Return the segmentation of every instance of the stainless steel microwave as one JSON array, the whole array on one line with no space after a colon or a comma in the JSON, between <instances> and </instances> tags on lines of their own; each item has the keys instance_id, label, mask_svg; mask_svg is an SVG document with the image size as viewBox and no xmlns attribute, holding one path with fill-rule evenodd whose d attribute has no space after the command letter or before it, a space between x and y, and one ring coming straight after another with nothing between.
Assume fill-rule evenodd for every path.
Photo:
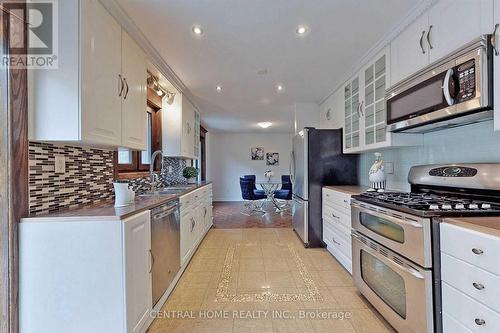
<instances>
[{"instance_id":1,"label":"stainless steel microwave","mask_svg":"<svg viewBox=\"0 0 500 333\"><path fill-rule=\"evenodd\" d=\"M493 55L490 35L484 35L440 61L427 67L409 78L399 83L389 90L386 95L387 107L387 119L388 131L395 132L408 132L421 133L443 128L449 128L490 119L493 115L493 68Z\"/></svg>"}]
</instances>

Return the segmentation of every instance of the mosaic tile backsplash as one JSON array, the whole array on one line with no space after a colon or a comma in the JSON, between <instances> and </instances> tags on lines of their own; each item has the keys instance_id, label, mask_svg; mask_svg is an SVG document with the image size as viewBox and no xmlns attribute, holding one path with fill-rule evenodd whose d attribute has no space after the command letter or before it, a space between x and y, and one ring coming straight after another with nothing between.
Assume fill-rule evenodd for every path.
<instances>
[{"instance_id":1,"label":"mosaic tile backsplash","mask_svg":"<svg viewBox=\"0 0 500 333\"><path fill-rule=\"evenodd\" d=\"M37 215L70 209L97 203L114 198L113 181L113 151L51 144L38 142L30 142L29 149L29 195L30 215ZM188 161L182 159L165 157L163 161L163 168L160 178L161 182L166 185L185 183L186 179L182 175L182 170L187 166ZM143 177L131 181L132 188L138 192L150 189L149 177ZM55 156L64 156L66 169L64 174L55 172Z\"/></svg>"},{"instance_id":2,"label":"mosaic tile backsplash","mask_svg":"<svg viewBox=\"0 0 500 333\"><path fill-rule=\"evenodd\" d=\"M90 204L113 198L113 152L104 150L48 144L49 143L30 142L29 149L29 197L30 214L34 215L58 211ZM55 156L65 156L66 173L55 173Z\"/></svg>"}]
</instances>

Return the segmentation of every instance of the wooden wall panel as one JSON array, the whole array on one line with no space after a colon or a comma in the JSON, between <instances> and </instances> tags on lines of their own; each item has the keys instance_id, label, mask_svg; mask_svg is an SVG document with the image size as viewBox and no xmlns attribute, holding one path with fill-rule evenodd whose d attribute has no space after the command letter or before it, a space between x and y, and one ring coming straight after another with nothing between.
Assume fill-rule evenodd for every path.
<instances>
[{"instance_id":1,"label":"wooden wall panel","mask_svg":"<svg viewBox=\"0 0 500 333\"><path fill-rule=\"evenodd\" d=\"M18 241L17 237L19 220L28 214L28 121L27 98L27 69L7 69L3 68L0 72L1 103L0 108L0 236L1 260L0 264L1 276L0 303L0 333L7 332L11 333L18 332ZM27 33L25 22L21 18L17 17L9 22L9 15L2 5L1 18L1 30L0 39L2 50L1 54L8 52L8 46L19 40L26 41ZM9 1L1 1L0 4L4 4Z\"/></svg>"}]
</instances>

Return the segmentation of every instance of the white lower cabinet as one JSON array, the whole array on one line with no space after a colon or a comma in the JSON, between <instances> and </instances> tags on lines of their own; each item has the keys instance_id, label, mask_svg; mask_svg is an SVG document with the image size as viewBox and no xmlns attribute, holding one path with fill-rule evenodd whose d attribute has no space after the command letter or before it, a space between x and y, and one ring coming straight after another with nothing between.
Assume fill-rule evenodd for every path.
<instances>
[{"instance_id":1,"label":"white lower cabinet","mask_svg":"<svg viewBox=\"0 0 500 333\"><path fill-rule=\"evenodd\" d=\"M126 332L142 332L145 324L148 320L150 311L152 307L152 290L151 267L150 255L151 243L151 231L150 212L148 211L123 221L124 225L123 239L125 256L124 264L125 268L126 301L127 325Z\"/></svg>"},{"instance_id":2,"label":"white lower cabinet","mask_svg":"<svg viewBox=\"0 0 500 333\"><path fill-rule=\"evenodd\" d=\"M327 249L352 275L352 256L351 233L351 220L350 203L351 197L348 193L338 192L328 188L323 188L322 199L323 240L327 245Z\"/></svg>"},{"instance_id":3,"label":"white lower cabinet","mask_svg":"<svg viewBox=\"0 0 500 333\"><path fill-rule=\"evenodd\" d=\"M180 197L181 212L180 239L181 266L185 266L189 261L203 238L212 225L212 184L207 185Z\"/></svg>"},{"instance_id":4,"label":"white lower cabinet","mask_svg":"<svg viewBox=\"0 0 500 333\"><path fill-rule=\"evenodd\" d=\"M500 252L500 237L495 236L447 223L441 223L441 269L442 289L443 333L470 332L500 332L500 303L498 295L498 286L500 282L500 271L498 263Z\"/></svg>"},{"instance_id":5,"label":"white lower cabinet","mask_svg":"<svg viewBox=\"0 0 500 333\"><path fill-rule=\"evenodd\" d=\"M89 218L79 220L77 217L69 218L26 218L19 225L19 331L32 333L61 332L83 333L94 332L118 333L145 332L151 320L149 314L152 304L150 263L150 211L145 211L124 220Z\"/></svg>"}]
</instances>

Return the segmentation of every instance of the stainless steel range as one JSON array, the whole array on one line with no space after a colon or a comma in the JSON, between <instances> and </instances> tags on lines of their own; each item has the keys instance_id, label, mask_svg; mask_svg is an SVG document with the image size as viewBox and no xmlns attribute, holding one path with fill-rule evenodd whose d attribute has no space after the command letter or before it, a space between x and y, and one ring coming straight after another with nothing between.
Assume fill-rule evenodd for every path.
<instances>
[{"instance_id":1,"label":"stainless steel range","mask_svg":"<svg viewBox=\"0 0 500 333\"><path fill-rule=\"evenodd\" d=\"M454 216L467 216L500 215L500 164L462 164L458 165L429 165L412 167L408 177L412 192L389 192L385 193L369 192L353 197L352 205L352 220L353 278L356 286L396 330L406 333L421 332L442 332L441 311L439 224L443 217Z\"/></svg>"}]
</instances>

